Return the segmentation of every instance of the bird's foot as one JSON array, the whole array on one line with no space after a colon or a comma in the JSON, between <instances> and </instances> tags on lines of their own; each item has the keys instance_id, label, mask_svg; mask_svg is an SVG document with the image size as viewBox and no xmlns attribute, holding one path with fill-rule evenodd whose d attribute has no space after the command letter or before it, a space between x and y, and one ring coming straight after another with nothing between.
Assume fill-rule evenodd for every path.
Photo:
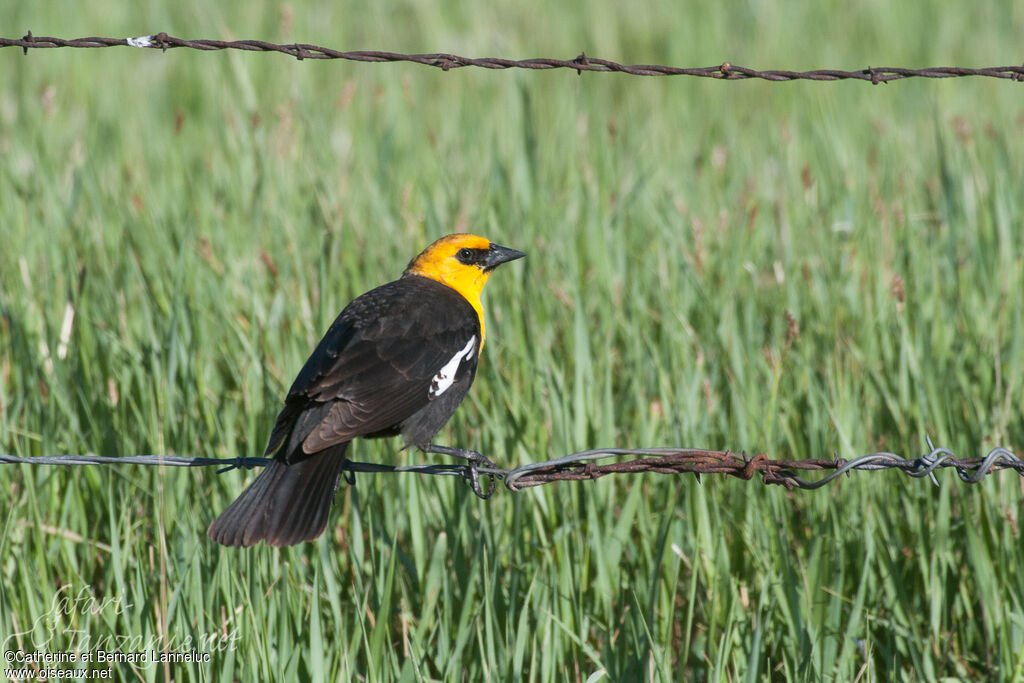
<instances>
[{"instance_id":1,"label":"bird's foot","mask_svg":"<svg viewBox=\"0 0 1024 683\"><path fill-rule=\"evenodd\" d=\"M494 492L496 485L496 476L492 473L481 473L479 468L498 470L498 465L479 452L467 449L430 444L422 448L423 452L428 453L447 455L465 459L468 463L464 477L476 496L482 499L488 499ZM482 477L488 477L488 484L486 492L481 482Z\"/></svg>"},{"instance_id":2,"label":"bird's foot","mask_svg":"<svg viewBox=\"0 0 1024 683\"><path fill-rule=\"evenodd\" d=\"M345 467L342 471L342 475L346 483L350 486L356 486L356 474L354 470L350 469L348 465L351 461L347 458L345 458Z\"/></svg>"}]
</instances>

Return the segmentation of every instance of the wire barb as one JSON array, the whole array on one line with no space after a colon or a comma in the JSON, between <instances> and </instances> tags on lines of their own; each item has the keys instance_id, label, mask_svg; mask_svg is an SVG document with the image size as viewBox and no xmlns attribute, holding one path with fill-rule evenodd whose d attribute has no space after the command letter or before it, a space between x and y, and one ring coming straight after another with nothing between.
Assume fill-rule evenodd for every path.
<instances>
[{"instance_id":1,"label":"wire barb","mask_svg":"<svg viewBox=\"0 0 1024 683\"><path fill-rule=\"evenodd\" d=\"M585 56L584 52L572 59L538 58L518 60L503 58L470 58L446 53L416 54L376 51L341 51L326 47L299 43L281 44L257 40L226 41L207 39L187 40L171 36L164 32L133 38L90 37L73 39L35 36L29 31L21 39L0 38L0 47L20 47L26 56L29 49L69 48L96 48L124 46L155 49L165 52L170 48L185 48L205 51L238 50L281 53L301 61L309 59L338 59L362 62L407 62L439 68L446 72L459 67L473 67L489 69L571 69L581 75L583 71L619 73L640 76L690 76L730 81L756 79L773 82L858 80L876 84L910 78L942 78L979 76L1024 82L1024 66L1009 66L976 68L954 67L931 67L920 69L897 67L870 67L854 71L824 69L808 71L767 70L762 71L735 65L727 61L715 66L684 68L660 65L625 65L609 60Z\"/></svg>"}]
</instances>

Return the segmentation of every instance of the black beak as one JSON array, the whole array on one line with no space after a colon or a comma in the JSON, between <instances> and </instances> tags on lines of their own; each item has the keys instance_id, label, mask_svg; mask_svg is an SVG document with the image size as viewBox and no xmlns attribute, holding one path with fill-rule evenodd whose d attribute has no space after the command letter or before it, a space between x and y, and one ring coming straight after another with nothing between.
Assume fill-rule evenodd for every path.
<instances>
[{"instance_id":1,"label":"black beak","mask_svg":"<svg viewBox=\"0 0 1024 683\"><path fill-rule=\"evenodd\" d=\"M504 263L525 257L525 253L506 247L497 244L491 243L484 260L484 266L485 270L489 271Z\"/></svg>"}]
</instances>

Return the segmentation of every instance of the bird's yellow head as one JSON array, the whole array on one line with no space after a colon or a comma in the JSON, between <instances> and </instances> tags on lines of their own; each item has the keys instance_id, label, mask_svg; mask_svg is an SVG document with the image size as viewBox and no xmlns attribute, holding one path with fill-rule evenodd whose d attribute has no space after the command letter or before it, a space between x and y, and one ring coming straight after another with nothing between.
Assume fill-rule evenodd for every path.
<instances>
[{"instance_id":1,"label":"bird's yellow head","mask_svg":"<svg viewBox=\"0 0 1024 683\"><path fill-rule=\"evenodd\" d=\"M405 271L405 275L416 275L432 279L448 286L460 293L474 308L479 316L482 336L484 327L480 297L483 288L493 270L503 263L524 257L524 253L493 243L487 239L476 235L459 233L443 237L433 243L411 261Z\"/></svg>"}]
</instances>

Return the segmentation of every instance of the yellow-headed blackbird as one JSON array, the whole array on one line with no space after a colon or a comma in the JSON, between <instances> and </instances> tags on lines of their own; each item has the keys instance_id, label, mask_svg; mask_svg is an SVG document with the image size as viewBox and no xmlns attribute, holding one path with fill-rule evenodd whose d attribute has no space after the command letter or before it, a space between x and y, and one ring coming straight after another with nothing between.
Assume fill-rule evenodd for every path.
<instances>
[{"instance_id":1,"label":"yellow-headed blackbird","mask_svg":"<svg viewBox=\"0 0 1024 683\"><path fill-rule=\"evenodd\" d=\"M500 264L523 257L523 253L465 233L440 238L411 261L401 277L360 296L344 307L293 382L269 439L265 455L277 453L252 484L213 522L207 533L212 540L228 546L250 546L262 540L273 546L292 545L317 538L325 530L330 507L344 469L346 448L354 438L402 435L406 444L428 452L483 458L471 451L432 445L431 439L449 419L466 394L474 378L485 335L480 294L491 272Z\"/></svg>"}]
</instances>

